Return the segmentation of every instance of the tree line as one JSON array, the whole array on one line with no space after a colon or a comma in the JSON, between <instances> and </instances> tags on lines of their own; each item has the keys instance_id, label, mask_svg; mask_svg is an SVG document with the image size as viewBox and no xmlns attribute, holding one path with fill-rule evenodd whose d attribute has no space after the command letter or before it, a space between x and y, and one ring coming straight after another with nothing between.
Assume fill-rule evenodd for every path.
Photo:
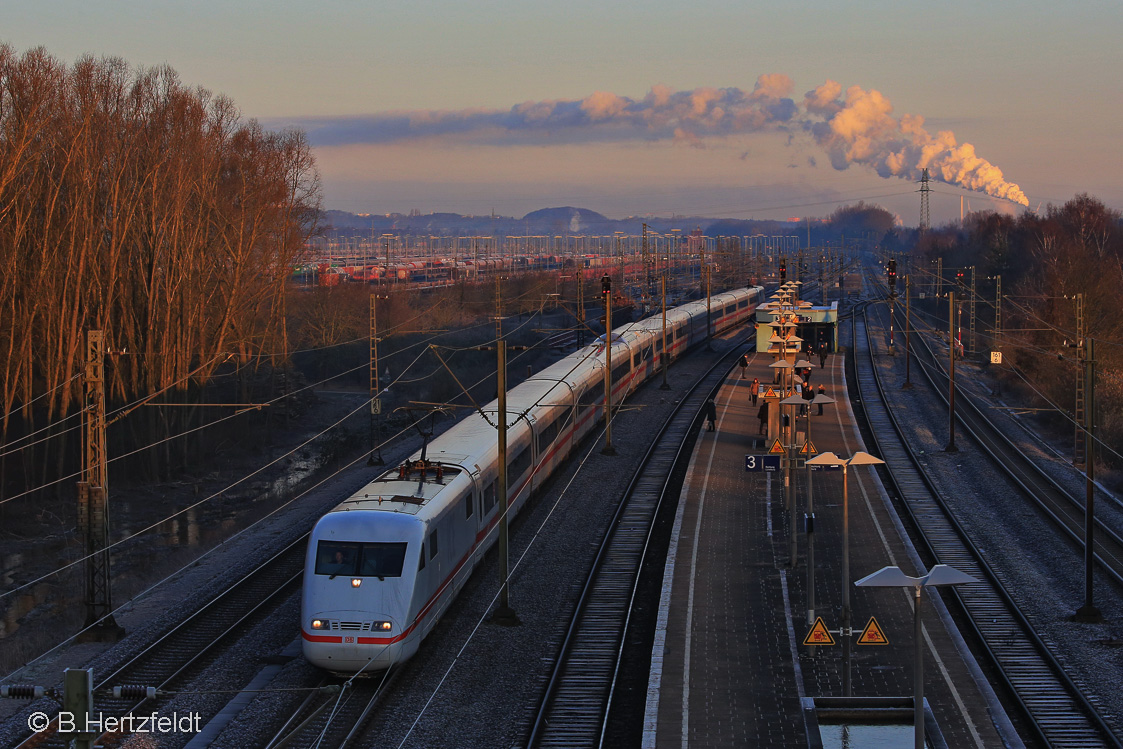
<instances>
[{"instance_id":1,"label":"tree line","mask_svg":"<svg viewBox=\"0 0 1123 749\"><path fill-rule=\"evenodd\" d=\"M1001 276L1004 353L1038 392L1032 394L1041 406L1056 405L1066 412L1054 415L1055 424L1073 429L1069 418L1074 407L1075 381L1081 370L1076 360L1077 327L1076 296L1081 294L1086 331L1096 341L1097 391L1097 437L1123 453L1123 314L1118 300L1123 283L1123 224L1120 212L1109 208L1096 198L1082 193L1062 205L1050 205L1038 213L1024 212L1017 216L988 212L970 214L961 225L950 225L917 237L916 283L935 271L935 260L942 257L946 281L954 278L954 269L975 267L976 291L983 304L980 311L987 328L993 325L997 278ZM1119 466L1123 461L1106 450L1099 451L1106 463ZM901 238L892 236L887 244L899 243ZM1015 387L1020 378L1009 378Z\"/></svg>"},{"instance_id":2,"label":"tree line","mask_svg":"<svg viewBox=\"0 0 1123 749\"><path fill-rule=\"evenodd\" d=\"M244 121L230 99L183 85L170 67L134 68L121 59L84 57L68 65L39 48L18 54L12 47L0 44L0 405L4 409L0 431L7 435L15 413L28 423L36 412L51 420L77 409L81 401L85 330L103 328L111 355L107 395L119 402L161 390L203 383L228 359L244 361L263 352L284 350L284 279L315 227L320 205L319 183L309 145L301 132L268 133L255 120Z\"/></svg>"}]
</instances>

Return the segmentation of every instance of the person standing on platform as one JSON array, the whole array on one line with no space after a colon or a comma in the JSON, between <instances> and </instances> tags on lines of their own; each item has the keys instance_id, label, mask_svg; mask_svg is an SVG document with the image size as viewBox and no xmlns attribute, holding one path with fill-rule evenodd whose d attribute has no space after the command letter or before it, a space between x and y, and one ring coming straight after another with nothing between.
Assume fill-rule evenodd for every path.
<instances>
[{"instance_id":1,"label":"person standing on platform","mask_svg":"<svg viewBox=\"0 0 1123 749\"><path fill-rule=\"evenodd\" d=\"M742 355L739 361L739 365L741 372L741 380L745 379L748 362L747 355Z\"/></svg>"},{"instance_id":2,"label":"person standing on platform","mask_svg":"<svg viewBox=\"0 0 1123 749\"><path fill-rule=\"evenodd\" d=\"M757 405L760 389L759 378L754 378L750 386L750 392L751 402L754 407Z\"/></svg>"},{"instance_id":3,"label":"person standing on platform","mask_svg":"<svg viewBox=\"0 0 1123 749\"><path fill-rule=\"evenodd\" d=\"M827 358L827 347L826 343L820 344L819 352L819 356L820 368L823 368L825 366L825 362Z\"/></svg>"},{"instance_id":4,"label":"person standing on platform","mask_svg":"<svg viewBox=\"0 0 1123 749\"><path fill-rule=\"evenodd\" d=\"M706 400L703 411L707 422L707 431L715 431L716 415L716 406L712 397Z\"/></svg>"},{"instance_id":5,"label":"person standing on platform","mask_svg":"<svg viewBox=\"0 0 1123 749\"><path fill-rule=\"evenodd\" d=\"M759 434L765 435L767 434L768 414L768 403L766 402L760 406L758 413L758 418L760 422Z\"/></svg>"},{"instance_id":6,"label":"person standing on platform","mask_svg":"<svg viewBox=\"0 0 1123 749\"><path fill-rule=\"evenodd\" d=\"M819 384L818 389L818 394L825 397L825 387L823 384ZM821 401L818 405L818 415L823 415L823 404Z\"/></svg>"}]
</instances>

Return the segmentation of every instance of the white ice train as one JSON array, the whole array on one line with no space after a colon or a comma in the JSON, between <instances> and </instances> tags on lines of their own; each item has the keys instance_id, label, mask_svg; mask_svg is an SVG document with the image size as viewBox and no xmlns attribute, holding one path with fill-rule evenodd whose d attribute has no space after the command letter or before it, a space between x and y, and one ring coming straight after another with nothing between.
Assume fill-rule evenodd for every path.
<instances>
[{"instance_id":1,"label":"white ice train","mask_svg":"<svg viewBox=\"0 0 1123 749\"><path fill-rule=\"evenodd\" d=\"M497 430L477 413L468 416L429 443L423 465L420 454L382 474L320 519L313 529L307 550L300 621L304 655L310 663L339 675L381 671L412 656L450 604L497 535ZM604 414L603 338L534 375L508 393L508 488L512 516ZM612 357L614 404L659 370L654 364L662 350L662 320L659 314L614 329ZM706 302L702 299L667 311L667 346L672 359L706 336ZM711 317L715 333L748 320L762 297L760 286L712 296ZM495 421L497 401L482 408Z\"/></svg>"}]
</instances>

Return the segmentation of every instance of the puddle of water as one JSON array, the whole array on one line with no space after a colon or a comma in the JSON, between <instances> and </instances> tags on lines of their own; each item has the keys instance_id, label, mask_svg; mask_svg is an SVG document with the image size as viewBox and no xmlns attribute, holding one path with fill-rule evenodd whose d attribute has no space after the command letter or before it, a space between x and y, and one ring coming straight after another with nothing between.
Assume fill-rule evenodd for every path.
<instances>
[{"instance_id":1,"label":"puddle of water","mask_svg":"<svg viewBox=\"0 0 1123 749\"><path fill-rule=\"evenodd\" d=\"M819 728L823 749L909 749L914 746L914 727L910 724L821 724Z\"/></svg>"},{"instance_id":2,"label":"puddle of water","mask_svg":"<svg viewBox=\"0 0 1123 749\"><path fill-rule=\"evenodd\" d=\"M6 586L14 583L14 573L24 564L24 555L21 553L10 553L4 555L1 563L0 561L0 586Z\"/></svg>"}]
</instances>

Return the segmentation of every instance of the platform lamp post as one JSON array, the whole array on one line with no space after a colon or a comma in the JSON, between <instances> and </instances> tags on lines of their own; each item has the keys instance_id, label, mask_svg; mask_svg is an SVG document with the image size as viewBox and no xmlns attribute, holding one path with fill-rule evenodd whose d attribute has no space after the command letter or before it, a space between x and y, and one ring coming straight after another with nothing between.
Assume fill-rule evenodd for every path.
<instances>
[{"instance_id":1,"label":"platform lamp post","mask_svg":"<svg viewBox=\"0 0 1123 749\"><path fill-rule=\"evenodd\" d=\"M794 429L789 433L789 437L785 444L785 484L789 497L788 507L789 511L789 547L790 565L793 570L797 567L797 530L796 515L798 510L794 486L789 485L791 472L791 463L795 459ZM794 394L778 402L780 406L787 406L791 408L804 405L806 401L799 395ZM794 427L795 416L793 413L791 421ZM795 371L793 368L793 390L794 384Z\"/></svg>"},{"instance_id":2,"label":"platform lamp post","mask_svg":"<svg viewBox=\"0 0 1123 749\"><path fill-rule=\"evenodd\" d=\"M779 385L782 391L786 391L788 384L788 370L792 369L794 365L786 358L786 347L781 340L779 352L780 358L769 365L770 369L779 370ZM778 438L784 439L785 445L787 441L784 434L783 409L778 409L777 413L779 430L778 434ZM784 476L784 487L786 493L789 483L789 474L785 467ZM785 460L787 455L785 447Z\"/></svg>"},{"instance_id":3,"label":"platform lamp post","mask_svg":"<svg viewBox=\"0 0 1123 749\"><path fill-rule=\"evenodd\" d=\"M785 456L784 485L787 495L785 504L789 517L790 534L789 543L790 566L794 569L797 565L797 530L796 525L797 501L792 479L792 463L794 459L794 433L795 417L793 413L789 418L787 434L784 441ZM792 391L792 395L780 401L777 405L790 407L806 405L806 401L794 394L796 373L797 369L811 366L807 361L799 361L791 365L786 358L789 339L785 339L783 369L791 373L784 385L785 392ZM784 413L781 409L781 425Z\"/></svg>"},{"instance_id":4,"label":"platform lamp post","mask_svg":"<svg viewBox=\"0 0 1123 749\"><path fill-rule=\"evenodd\" d=\"M788 493L792 501L788 504L792 519L788 542L788 553L792 560L792 569L796 567L798 548L796 542L797 535L795 517L797 509L795 498L795 486L788 486ZM796 454L794 434L788 438L784 448L788 466L784 474L786 478L791 475L791 466ZM798 395L794 393L778 403L791 408L797 407L805 408L807 404L802 395ZM793 365L792 374L792 390L795 391L795 376L796 369L801 369L811 364L806 362L797 362ZM807 417L807 431L811 432L811 415L810 408ZM795 426L795 414L793 414L791 422L793 427ZM810 558L807 563L811 563Z\"/></svg>"},{"instance_id":5,"label":"platform lamp post","mask_svg":"<svg viewBox=\"0 0 1123 749\"><path fill-rule=\"evenodd\" d=\"M848 459L841 458L832 452L823 453L806 462L811 465L840 466L843 473L843 528L841 637L842 641L844 662L843 683L844 696L851 697L851 638L852 634L850 623L849 526L848 491L848 466L873 465L884 464L885 461L860 450Z\"/></svg>"},{"instance_id":6,"label":"platform lamp post","mask_svg":"<svg viewBox=\"0 0 1123 749\"><path fill-rule=\"evenodd\" d=\"M805 528L807 539L807 567L808 573L807 622L809 626L814 623L815 599L814 523L813 483L812 478L812 465L808 460L805 464L807 471L807 508ZM809 402L807 421L807 441L811 444L811 405L825 405L834 404L835 400L823 394L818 394Z\"/></svg>"},{"instance_id":7,"label":"platform lamp post","mask_svg":"<svg viewBox=\"0 0 1123 749\"><path fill-rule=\"evenodd\" d=\"M927 574L920 577L912 577L907 575L896 566L888 566L855 582L854 586L867 587L912 587L915 591L914 617L914 749L924 749L925 744L922 627L921 608L922 590L927 587L967 584L978 581L960 570L938 563Z\"/></svg>"}]
</instances>

